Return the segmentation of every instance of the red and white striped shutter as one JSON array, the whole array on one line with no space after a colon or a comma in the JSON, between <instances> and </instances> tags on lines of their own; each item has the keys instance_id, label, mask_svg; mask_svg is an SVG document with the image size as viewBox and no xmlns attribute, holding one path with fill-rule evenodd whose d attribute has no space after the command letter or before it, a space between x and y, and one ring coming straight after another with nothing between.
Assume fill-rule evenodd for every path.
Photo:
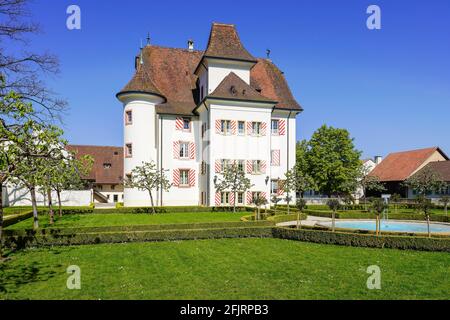
<instances>
[{"instance_id":1,"label":"red and white striped shutter","mask_svg":"<svg viewBox=\"0 0 450 320\"><path fill-rule=\"evenodd\" d=\"M247 133L248 135L252 135L253 133L253 131L252 122L247 122Z\"/></svg>"},{"instance_id":2,"label":"red and white striped shutter","mask_svg":"<svg viewBox=\"0 0 450 320\"><path fill-rule=\"evenodd\" d=\"M267 124L266 122L262 122L261 125L261 130L260 132L262 136L265 136L267 131Z\"/></svg>"},{"instance_id":3,"label":"red and white striped shutter","mask_svg":"<svg viewBox=\"0 0 450 320\"><path fill-rule=\"evenodd\" d=\"M216 120L215 124L216 132L216 133L220 134L221 132L221 120Z\"/></svg>"},{"instance_id":4,"label":"red and white striped shutter","mask_svg":"<svg viewBox=\"0 0 450 320\"><path fill-rule=\"evenodd\" d=\"M252 193L253 192L249 191L247 193L247 199L246 201L248 205L251 204L253 199L252 198Z\"/></svg>"},{"instance_id":5,"label":"red and white striped shutter","mask_svg":"<svg viewBox=\"0 0 450 320\"><path fill-rule=\"evenodd\" d=\"M190 143L189 146L189 156L191 160L194 160L195 158L196 148L195 143Z\"/></svg>"},{"instance_id":6,"label":"red and white striped shutter","mask_svg":"<svg viewBox=\"0 0 450 320\"><path fill-rule=\"evenodd\" d=\"M282 136L286 134L286 121L284 120L279 120L279 122L278 127L279 125L278 131L280 136Z\"/></svg>"},{"instance_id":7,"label":"red and white striped shutter","mask_svg":"<svg viewBox=\"0 0 450 320\"><path fill-rule=\"evenodd\" d=\"M279 180L278 183L278 190L277 195L280 196L284 194L284 182L283 180Z\"/></svg>"},{"instance_id":8,"label":"red and white striped shutter","mask_svg":"<svg viewBox=\"0 0 450 320\"><path fill-rule=\"evenodd\" d=\"M196 171L194 169L190 169L192 170L189 170L189 186L191 187L195 187L196 181Z\"/></svg>"},{"instance_id":9,"label":"red and white striped shutter","mask_svg":"<svg viewBox=\"0 0 450 320\"><path fill-rule=\"evenodd\" d=\"M280 166L280 150L272 150L272 157L271 161L272 161L271 165L274 166Z\"/></svg>"},{"instance_id":10,"label":"red and white striped shutter","mask_svg":"<svg viewBox=\"0 0 450 320\"><path fill-rule=\"evenodd\" d=\"M182 130L183 128L184 123L183 122L183 118L179 117L177 117L175 122L175 126L176 130Z\"/></svg>"},{"instance_id":11,"label":"red and white striped shutter","mask_svg":"<svg viewBox=\"0 0 450 320\"><path fill-rule=\"evenodd\" d=\"M175 187L179 187L180 181L180 170L178 169L174 169L173 172L173 186Z\"/></svg>"},{"instance_id":12,"label":"red and white striped shutter","mask_svg":"<svg viewBox=\"0 0 450 320\"><path fill-rule=\"evenodd\" d=\"M251 160L247 160L247 173L250 174L253 172L253 161Z\"/></svg>"},{"instance_id":13,"label":"red and white striped shutter","mask_svg":"<svg viewBox=\"0 0 450 320\"><path fill-rule=\"evenodd\" d=\"M234 192L230 192L229 197L229 204L233 206L235 201L235 196Z\"/></svg>"},{"instance_id":14,"label":"red and white striped shutter","mask_svg":"<svg viewBox=\"0 0 450 320\"><path fill-rule=\"evenodd\" d=\"M221 204L221 194L220 192L216 192L215 197L215 204L216 206L220 206Z\"/></svg>"},{"instance_id":15,"label":"red and white striped shutter","mask_svg":"<svg viewBox=\"0 0 450 320\"><path fill-rule=\"evenodd\" d=\"M261 160L261 173L265 174L267 169L267 162L263 160L262 162Z\"/></svg>"},{"instance_id":16,"label":"red and white striped shutter","mask_svg":"<svg viewBox=\"0 0 450 320\"><path fill-rule=\"evenodd\" d=\"M261 192L260 195L261 198L267 200L267 196L266 192Z\"/></svg>"},{"instance_id":17,"label":"red and white striped shutter","mask_svg":"<svg viewBox=\"0 0 450 320\"><path fill-rule=\"evenodd\" d=\"M215 161L215 173L219 173L222 171L221 168L222 170L221 166L222 168L221 160L217 159Z\"/></svg>"},{"instance_id":18,"label":"red and white striped shutter","mask_svg":"<svg viewBox=\"0 0 450 320\"><path fill-rule=\"evenodd\" d=\"M180 142L178 141L174 141L173 144L173 155L174 159L179 159L180 157Z\"/></svg>"},{"instance_id":19,"label":"red and white striped shutter","mask_svg":"<svg viewBox=\"0 0 450 320\"><path fill-rule=\"evenodd\" d=\"M237 121L231 121L231 129L232 135L236 135L237 127Z\"/></svg>"}]
</instances>

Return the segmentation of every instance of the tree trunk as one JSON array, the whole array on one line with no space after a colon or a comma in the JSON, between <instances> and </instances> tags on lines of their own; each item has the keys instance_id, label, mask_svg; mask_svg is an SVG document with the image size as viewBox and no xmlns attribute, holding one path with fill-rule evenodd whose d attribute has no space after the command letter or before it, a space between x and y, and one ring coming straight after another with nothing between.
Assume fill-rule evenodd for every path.
<instances>
[{"instance_id":1,"label":"tree trunk","mask_svg":"<svg viewBox=\"0 0 450 320\"><path fill-rule=\"evenodd\" d=\"M258 206L257 213L257 219L258 221L261 220L260 211L260 206Z\"/></svg>"},{"instance_id":2,"label":"tree trunk","mask_svg":"<svg viewBox=\"0 0 450 320\"><path fill-rule=\"evenodd\" d=\"M290 202L288 199L287 204L287 214L291 213L290 212ZM287 193L287 197L289 197L289 193Z\"/></svg>"},{"instance_id":3,"label":"tree trunk","mask_svg":"<svg viewBox=\"0 0 450 320\"><path fill-rule=\"evenodd\" d=\"M448 204L446 204L445 207L445 213L447 217L448 215Z\"/></svg>"},{"instance_id":4,"label":"tree trunk","mask_svg":"<svg viewBox=\"0 0 450 320\"><path fill-rule=\"evenodd\" d=\"M156 212L154 205L153 196L151 191L149 191L149 193L151 201L152 213L155 214Z\"/></svg>"},{"instance_id":5,"label":"tree trunk","mask_svg":"<svg viewBox=\"0 0 450 320\"><path fill-rule=\"evenodd\" d=\"M297 229L300 229L301 228L300 217L300 211L297 215Z\"/></svg>"},{"instance_id":6,"label":"tree trunk","mask_svg":"<svg viewBox=\"0 0 450 320\"><path fill-rule=\"evenodd\" d=\"M57 192L58 203L59 211L59 216L61 219L62 215L62 211L61 196L59 188L56 192Z\"/></svg>"},{"instance_id":7,"label":"tree trunk","mask_svg":"<svg viewBox=\"0 0 450 320\"><path fill-rule=\"evenodd\" d=\"M50 219L50 223L51 225L54 224L54 214L52 202L51 189L48 189L47 191L48 199L49 215Z\"/></svg>"},{"instance_id":8,"label":"tree trunk","mask_svg":"<svg viewBox=\"0 0 450 320\"><path fill-rule=\"evenodd\" d=\"M430 225L430 219L429 215L426 216L427 222L427 228L428 234L428 238L431 238Z\"/></svg>"},{"instance_id":9,"label":"tree trunk","mask_svg":"<svg viewBox=\"0 0 450 320\"><path fill-rule=\"evenodd\" d=\"M33 227L34 229L38 229L39 227L38 215L36 197L36 193L35 188L33 185L30 189L31 200L32 204L33 212Z\"/></svg>"},{"instance_id":10,"label":"tree trunk","mask_svg":"<svg viewBox=\"0 0 450 320\"><path fill-rule=\"evenodd\" d=\"M2 241L3 223L3 201L2 203L3 197L3 184L0 184L0 261L1 261L3 256L2 253Z\"/></svg>"},{"instance_id":11,"label":"tree trunk","mask_svg":"<svg viewBox=\"0 0 450 320\"><path fill-rule=\"evenodd\" d=\"M332 231L335 232L335 210L333 210L332 215Z\"/></svg>"}]
</instances>

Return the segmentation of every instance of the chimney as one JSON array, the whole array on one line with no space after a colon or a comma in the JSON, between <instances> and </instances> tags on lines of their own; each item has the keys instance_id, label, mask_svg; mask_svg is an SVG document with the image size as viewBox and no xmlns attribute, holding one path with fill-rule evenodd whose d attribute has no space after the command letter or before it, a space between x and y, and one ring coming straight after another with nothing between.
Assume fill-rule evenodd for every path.
<instances>
[{"instance_id":1,"label":"chimney","mask_svg":"<svg viewBox=\"0 0 450 320\"><path fill-rule=\"evenodd\" d=\"M191 39L189 39L188 42L188 49L189 51L193 51L194 49L194 41Z\"/></svg>"},{"instance_id":2,"label":"chimney","mask_svg":"<svg viewBox=\"0 0 450 320\"><path fill-rule=\"evenodd\" d=\"M379 165L382 161L383 160L382 156L375 156L374 161L376 165Z\"/></svg>"}]
</instances>

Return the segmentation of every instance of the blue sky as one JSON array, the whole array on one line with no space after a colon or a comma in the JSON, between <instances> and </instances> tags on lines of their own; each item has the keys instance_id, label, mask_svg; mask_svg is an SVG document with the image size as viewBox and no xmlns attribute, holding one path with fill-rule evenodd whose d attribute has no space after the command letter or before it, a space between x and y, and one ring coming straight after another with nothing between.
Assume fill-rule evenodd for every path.
<instances>
[{"instance_id":1,"label":"blue sky","mask_svg":"<svg viewBox=\"0 0 450 320\"><path fill-rule=\"evenodd\" d=\"M50 86L69 101L70 109L64 120L65 135L73 144L122 145L122 106L115 98L115 93L121 89L132 76L134 65L134 56L138 51L140 42L150 32L153 44L175 47L186 47L187 38L194 38L196 48L205 49L212 21L236 24L244 45L253 55L263 57L267 48L271 49L271 59L284 71L294 95L305 110L298 118L297 139L307 139L322 123L348 129L355 140L357 148L363 151L364 156L385 155L390 152L438 145L450 154L450 0L385 1L375 0L231 1L227 1L69 0L35 0L32 9L34 19L42 26L44 33L33 39L30 47L42 51L48 50L60 57L62 73L49 81ZM66 27L66 8L73 3L81 6L82 30L69 31ZM368 30L366 26L366 8L373 3L379 5L382 12L382 30Z\"/></svg>"}]
</instances>

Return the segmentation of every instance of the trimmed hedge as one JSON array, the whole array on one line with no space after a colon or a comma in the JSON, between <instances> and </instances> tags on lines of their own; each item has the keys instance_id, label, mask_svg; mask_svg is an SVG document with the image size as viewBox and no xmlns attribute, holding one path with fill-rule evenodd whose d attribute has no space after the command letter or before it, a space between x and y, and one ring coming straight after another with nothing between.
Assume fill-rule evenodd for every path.
<instances>
[{"instance_id":1,"label":"trimmed hedge","mask_svg":"<svg viewBox=\"0 0 450 320\"><path fill-rule=\"evenodd\" d=\"M277 224L279 223L292 221L296 221L298 217L297 218L298 213L294 213L292 214L287 214L275 215L267 218L268 221L272 221ZM305 220L307 217L307 215L303 213L300 213L300 220Z\"/></svg>"},{"instance_id":2,"label":"trimmed hedge","mask_svg":"<svg viewBox=\"0 0 450 320\"><path fill-rule=\"evenodd\" d=\"M20 214L12 215L4 217L3 226L5 228L9 226L13 225L17 223L30 218L33 217L33 211L28 211ZM41 213L39 210L38 213ZM5 232L5 230L2 231Z\"/></svg>"},{"instance_id":3,"label":"trimmed hedge","mask_svg":"<svg viewBox=\"0 0 450 320\"><path fill-rule=\"evenodd\" d=\"M136 242L159 241L193 240L200 239L235 238L262 237L272 237L272 227L268 226L261 227L221 228L207 229L209 228L197 229L167 230L137 231L119 232L88 233L68 234L55 236L50 234L38 236L20 236L8 237L4 239L4 246L14 250L32 247L43 246L56 246L79 245L106 243L119 243Z\"/></svg>"},{"instance_id":4,"label":"trimmed hedge","mask_svg":"<svg viewBox=\"0 0 450 320\"><path fill-rule=\"evenodd\" d=\"M337 212L335 217L338 219L375 219L376 215L374 213L354 211L349 211L345 212ZM389 213L388 215L390 220L417 220L424 221L426 217L422 214L412 213ZM308 209L303 211L307 214L314 216L332 218L332 211L316 210L310 210ZM450 222L450 220L448 216L434 214L430 215L430 221L443 222Z\"/></svg>"},{"instance_id":5,"label":"trimmed hedge","mask_svg":"<svg viewBox=\"0 0 450 320\"><path fill-rule=\"evenodd\" d=\"M273 229L273 236L276 238L311 242L325 244L343 245L359 247L382 248L388 248L406 250L437 251L450 252L450 238L428 238L422 237L400 236L386 235L378 237L371 235L367 235L354 233L336 232L287 228L277 227Z\"/></svg>"},{"instance_id":6,"label":"trimmed hedge","mask_svg":"<svg viewBox=\"0 0 450 320\"><path fill-rule=\"evenodd\" d=\"M273 226L274 222L263 220L262 221L242 222L233 222L191 223L169 224L138 225L122 226L111 226L89 227L72 227L50 228L34 230L33 229L19 230L4 230L4 237L19 236L23 237L42 236L57 236L83 233L121 232L144 231L171 230L196 229L232 228L245 227Z\"/></svg>"}]
</instances>

